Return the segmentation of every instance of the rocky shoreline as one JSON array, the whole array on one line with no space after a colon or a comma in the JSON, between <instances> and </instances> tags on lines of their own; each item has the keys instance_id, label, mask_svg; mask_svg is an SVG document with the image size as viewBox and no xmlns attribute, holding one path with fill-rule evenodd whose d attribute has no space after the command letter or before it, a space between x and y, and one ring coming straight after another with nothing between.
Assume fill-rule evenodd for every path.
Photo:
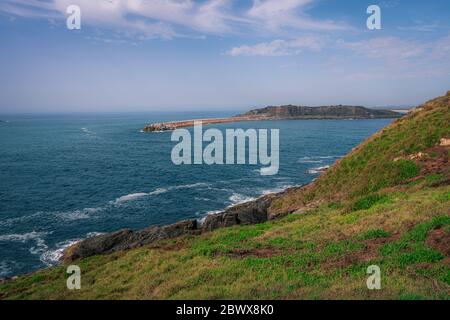
<instances>
[{"instance_id":1,"label":"rocky shoreline","mask_svg":"<svg viewBox=\"0 0 450 320\"><path fill-rule=\"evenodd\" d=\"M92 237L81 241L73 245L66 249L61 259L62 263L70 263L74 261L96 255L108 254L119 251L123 251L151 244L157 241L172 239L185 235L198 235L218 229L239 225L248 225L257 224L276 219L289 214L290 212L276 215L272 214L268 210L272 202L288 192L297 190L303 187L292 187L281 192L265 195L257 199L230 207L221 212L206 216L202 223L195 219L181 221L170 225L162 226L151 226L145 229L136 231L128 229L124 229L114 232Z\"/></svg>"}]
</instances>

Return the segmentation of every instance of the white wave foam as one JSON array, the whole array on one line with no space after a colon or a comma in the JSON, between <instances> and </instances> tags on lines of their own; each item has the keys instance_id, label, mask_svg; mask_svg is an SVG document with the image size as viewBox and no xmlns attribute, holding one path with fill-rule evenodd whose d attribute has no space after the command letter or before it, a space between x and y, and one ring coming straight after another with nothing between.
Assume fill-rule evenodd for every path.
<instances>
[{"instance_id":1,"label":"white wave foam","mask_svg":"<svg viewBox=\"0 0 450 320\"><path fill-rule=\"evenodd\" d=\"M184 185L181 185L168 188L170 189L188 189L202 187L208 187L209 185L208 183L201 182L197 183Z\"/></svg>"},{"instance_id":2,"label":"white wave foam","mask_svg":"<svg viewBox=\"0 0 450 320\"><path fill-rule=\"evenodd\" d=\"M284 185L271 189L266 189L261 191L262 195L272 194L275 193L279 193L289 188L291 188L294 186L292 185Z\"/></svg>"},{"instance_id":3,"label":"white wave foam","mask_svg":"<svg viewBox=\"0 0 450 320\"><path fill-rule=\"evenodd\" d=\"M216 214L223 212L223 210L211 210L213 211L209 211L205 213L206 216Z\"/></svg>"},{"instance_id":4,"label":"white wave foam","mask_svg":"<svg viewBox=\"0 0 450 320\"><path fill-rule=\"evenodd\" d=\"M55 216L64 220L68 221L72 221L84 219L87 219L93 216L91 215L93 214L104 210L104 208L99 207L97 208L86 208L72 211L62 212L58 212L54 213Z\"/></svg>"},{"instance_id":5,"label":"white wave foam","mask_svg":"<svg viewBox=\"0 0 450 320\"><path fill-rule=\"evenodd\" d=\"M60 242L56 245L58 249L52 250L48 250L44 252L40 255L40 261L46 265L47 266L53 266L58 264L64 253L64 252L67 248L80 241L81 239L77 240L69 240L61 242Z\"/></svg>"},{"instance_id":6,"label":"white wave foam","mask_svg":"<svg viewBox=\"0 0 450 320\"><path fill-rule=\"evenodd\" d=\"M2 221L0 221L0 226L4 227L5 226L9 226L20 223L24 223L35 218L37 218L43 215L45 213L43 212L37 212L31 215L13 218L9 218Z\"/></svg>"},{"instance_id":7,"label":"white wave foam","mask_svg":"<svg viewBox=\"0 0 450 320\"><path fill-rule=\"evenodd\" d=\"M96 133L84 127L80 129L82 130L81 131L90 136L94 136L95 134Z\"/></svg>"},{"instance_id":8,"label":"white wave foam","mask_svg":"<svg viewBox=\"0 0 450 320\"><path fill-rule=\"evenodd\" d=\"M102 232L90 232L86 234L86 238L89 238L105 234Z\"/></svg>"},{"instance_id":9,"label":"white wave foam","mask_svg":"<svg viewBox=\"0 0 450 320\"><path fill-rule=\"evenodd\" d=\"M321 163L324 161L322 160L314 160L304 159L300 159L296 162L299 163Z\"/></svg>"},{"instance_id":10,"label":"white wave foam","mask_svg":"<svg viewBox=\"0 0 450 320\"><path fill-rule=\"evenodd\" d=\"M322 159L327 159L340 158L344 156L341 155L332 155L328 156L317 156L317 158Z\"/></svg>"},{"instance_id":11,"label":"white wave foam","mask_svg":"<svg viewBox=\"0 0 450 320\"><path fill-rule=\"evenodd\" d=\"M211 215L217 214L223 212L223 210L211 210L213 211L209 211L203 214L202 213L203 217L199 219L197 219L197 224L198 222L199 226L203 225L203 224L208 216ZM200 215L200 213L196 213L199 215Z\"/></svg>"},{"instance_id":12,"label":"white wave foam","mask_svg":"<svg viewBox=\"0 0 450 320\"><path fill-rule=\"evenodd\" d=\"M199 201L203 201L207 202L212 200L211 199L202 197L194 197L194 200Z\"/></svg>"},{"instance_id":13,"label":"white wave foam","mask_svg":"<svg viewBox=\"0 0 450 320\"><path fill-rule=\"evenodd\" d=\"M168 189L164 188L157 188L157 189L147 194L148 195L157 195L162 194L168 192Z\"/></svg>"},{"instance_id":14,"label":"white wave foam","mask_svg":"<svg viewBox=\"0 0 450 320\"><path fill-rule=\"evenodd\" d=\"M335 155L330 155L328 156L306 156L301 158L296 162L301 163L321 163L325 160L327 160L340 158L343 156Z\"/></svg>"},{"instance_id":15,"label":"white wave foam","mask_svg":"<svg viewBox=\"0 0 450 320\"><path fill-rule=\"evenodd\" d=\"M111 203L115 205L119 205L123 203L136 200L143 197L157 195L165 193L169 191L168 189L164 188L158 188L153 191L148 193L135 193L122 196L109 203Z\"/></svg>"},{"instance_id":16,"label":"white wave foam","mask_svg":"<svg viewBox=\"0 0 450 320\"><path fill-rule=\"evenodd\" d=\"M32 232L21 234L14 234L0 235L0 241L6 241L19 242L24 243L30 240L34 240L39 239L44 236L48 234L47 232L40 232L32 231Z\"/></svg>"},{"instance_id":17,"label":"white wave foam","mask_svg":"<svg viewBox=\"0 0 450 320\"><path fill-rule=\"evenodd\" d=\"M245 203L251 201L256 199L253 197L246 196L242 194L237 193L233 193L229 198L229 199L233 205Z\"/></svg>"},{"instance_id":18,"label":"white wave foam","mask_svg":"<svg viewBox=\"0 0 450 320\"><path fill-rule=\"evenodd\" d=\"M29 252L32 254L37 255L41 254L46 251L48 247L45 242L44 237L50 233L46 232L40 232L32 231L32 232L21 234L16 234L0 235L0 241L9 241L16 242L25 243L29 241L35 241L35 245L29 248Z\"/></svg>"},{"instance_id":19,"label":"white wave foam","mask_svg":"<svg viewBox=\"0 0 450 320\"><path fill-rule=\"evenodd\" d=\"M321 173L325 170L331 167L328 165L326 166L318 167L307 170L308 173L311 174L317 174Z\"/></svg>"},{"instance_id":20,"label":"white wave foam","mask_svg":"<svg viewBox=\"0 0 450 320\"><path fill-rule=\"evenodd\" d=\"M63 255L65 250L71 246L85 239L104 234L100 232L90 232L86 234L85 238L75 239L68 240L60 242L56 244L55 249L51 250L47 250L43 252L40 256L40 261L44 263L47 266L53 266L58 264L61 259Z\"/></svg>"},{"instance_id":21,"label":"white wave foam","mask_svg":"<svg viewBox=\"0 0 450 320\"><path fill-rule=\"evenodd\" d=\"M118 198L114 201L114 204L119 204L125 202L132 201L142 197L144 197L148 195L148 193L132 193L134 194L130 194L123 196L122 196Z\"/></svg>"}]
</instances>

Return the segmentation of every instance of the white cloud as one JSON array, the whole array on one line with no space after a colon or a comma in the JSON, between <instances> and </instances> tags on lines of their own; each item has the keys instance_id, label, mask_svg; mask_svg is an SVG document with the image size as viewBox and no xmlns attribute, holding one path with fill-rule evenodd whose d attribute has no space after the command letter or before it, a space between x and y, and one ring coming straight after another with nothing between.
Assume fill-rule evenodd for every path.
<instances>
[{"instance_id":1,"label":"white cloud","mask_svg":"<svg viewBox=\"0 0 450 320\"><path fill-rule=\"evenodd\" d=\"M299 30L312 30L323 31L342 30L349 29L347 25L328 20L328 21L315 20L307 16L305 12L308 6L312 4L315 0L253 0L253 5L247 13L247 16L253 19L271 31L278 31L284 28L291 28Z\"/></svg>"},{"instance_id":2,"label":"white cloud","mask_svg":"<svg viewBox=\"0 0 450 320\"><path fill-rule=\"evenodd\" d=\"M174 30L178 27L185 27L193 31L208 33L221 33L229 31L228 21L235 20L226 13L227 0L210 0L200 3L189 0L71 0L52 0L48 1L28 0L5 0L0 6L0 11L24 17L47 17L65 19L66 15L66 8L70 5L79 5L82 11L82 24L97 27L114 29L129 33L135 33L145 38L159 37L164 38L172 38L178 36L185 36Z\"/></svg>"},{"instance_id":3,"label":"white cloud","mask_svg":"<svg viewBox=\"0 0 450 320\"><path fill-rule=\"evenodd\" d=\"M245 45L233 48L226 52L227 55L234 56L281 56L292 55L297 54L301 52L305 49L315 51L320 51L325 43L322 39L316 37L308 36L307 37L303 37L292 40L282 40L278 39L270 42L261 43L253 45Z\"/></svg>"},{"instance_id":4,"label":"white cloud","mask_svg":"<svg viewBox=\"0 0 450 320\"><path fill-rule=\"evenodd\" d=\"M249 9L245 10L235 8L236 0L207 0L201 1L187 0L26 0L2 0L0 4L0 11L23 17L65 19L66 15L66 8L70 5L79 5L82 11L82 25L119 30L128 34L136 34L143 38L170 38L182 36L194 36L191 34L226 34L247 31L268 32L279 33L291 30L322 30L326 31L342 29L346 26L330 21L323 21L315 20L305 14L306 6L312 4L318 0L253 0L252 5Z\"/></svg>"}]
</instances>

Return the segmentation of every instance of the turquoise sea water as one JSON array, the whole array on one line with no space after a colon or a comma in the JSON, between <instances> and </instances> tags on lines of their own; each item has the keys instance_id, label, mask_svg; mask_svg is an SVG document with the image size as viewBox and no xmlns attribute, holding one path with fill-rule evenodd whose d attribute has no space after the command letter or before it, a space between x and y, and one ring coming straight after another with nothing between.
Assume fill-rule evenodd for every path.
<instances>
[{"instance_id":1,"label":"turquoise sea water","mask_svg":"<svg viewBox=\"0 0 450 320\"><path fill-rule=\"evenodd\" d=\"M391 120L304 120L227 123L212 126L221 129L231 128L280 129L280 174L273 176L260 176L260 165L234 165L212 166L203 165L175 166L171 160L171 151L175 143L170 140L171 133L140 133L145 123L213 116L223 116L227 114L94 114L1 116L0 135L0 278L33 271L56 263L64 247L75 241L97 234L124 228L141 229L153 224L167 224L189 218L201 218L210 213L273 191L279 191L290 186L305 184L317 177L316 168L329 165L363 140L391 122Z\"/></svg>"}]
</instances>

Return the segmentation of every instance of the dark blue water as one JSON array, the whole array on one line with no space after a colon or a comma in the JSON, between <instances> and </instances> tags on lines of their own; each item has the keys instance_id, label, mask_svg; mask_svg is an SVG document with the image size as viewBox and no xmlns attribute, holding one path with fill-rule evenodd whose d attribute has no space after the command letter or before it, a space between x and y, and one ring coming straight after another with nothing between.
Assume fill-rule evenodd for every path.
<instances>
[{"instance_id":1,"label":"dark blue water","mask_svg":"<svg viewBox=\"0 0 450 320\"><path fill-rule=\"evenodd\" d=\"M280 129L280 174L273 176L260 176L259 165L228 165L218 166L196 165L175 166L171 160L171 151L175 143L170 141L171 133L141 133L140 129L147 123L167 120L188 119L209 115L201 114L95 114L91 115L3 116L0 128L0 278L28 272L55 264L63 248L74 241L99 233L107 232L126 227L138 229L154 224L167 224L189 218L200 218L209 213L272 191L279 191L289 186L305 184L317 177L316 168L331 164L364 139L388 124L391 120L343 120L271 121L213 125L217 128L275 128Z\"/></svg>"}]
</instances>

